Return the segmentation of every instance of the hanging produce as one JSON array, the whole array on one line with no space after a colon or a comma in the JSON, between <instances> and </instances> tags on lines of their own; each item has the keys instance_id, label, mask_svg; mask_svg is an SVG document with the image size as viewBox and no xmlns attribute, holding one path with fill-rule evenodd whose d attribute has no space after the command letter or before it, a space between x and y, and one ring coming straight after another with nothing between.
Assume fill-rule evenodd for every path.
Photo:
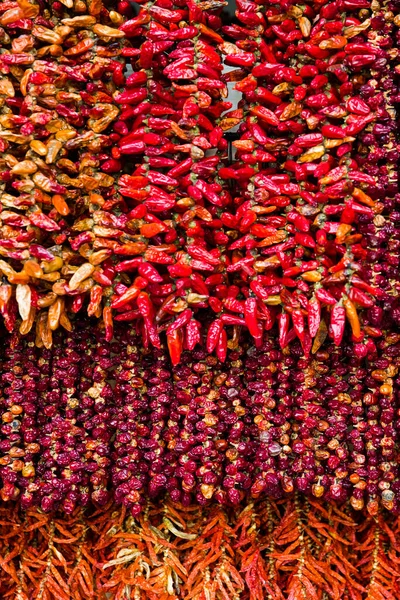
<instances>
[{"instance_id":1,"label":"hanging produce","mask_svg":"<svg viewBox=\"0 0 400 600\"><path fill-rule=\"evenodd\" d=\"M284 0L237 0L233 14L224 0L120 0L6 0L0 4L0 578L0 597L21 600L156 600L328 600L395 600L399 597L400 423L399 120L399 6L397 0L320 0L298 4Z\"/></svg>"}]
</instances>

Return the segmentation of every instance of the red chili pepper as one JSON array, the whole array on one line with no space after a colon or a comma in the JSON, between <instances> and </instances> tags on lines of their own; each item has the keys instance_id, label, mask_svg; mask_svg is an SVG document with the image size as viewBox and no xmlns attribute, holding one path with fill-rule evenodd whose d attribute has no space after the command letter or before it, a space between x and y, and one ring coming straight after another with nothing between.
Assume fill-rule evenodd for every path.
<instances>
[{"instance_id":1,"label":"red chili pepper","mask_svg":"<svg viewBox=\"0 0 400 600\"><path fill-rule=\"evenodd\" d=\"M85 296L82 294L78 294L80 295L75 296L72 302L71 307L71 311L76 314L82 309L84 302Z\"/></svg>"},{"instance_id":2,"label":"red chili pepper","mask_svg":"<svg viewBox=\"0 0 400 600\"><path fill-rule=\"evenodd\" d=\"M195 245L190 245L186 248L188 253L191 257L203 260L213 265L220 265L220 259L216 257L212 254L203 248L199 246Z\"/></svg>"},{"instance_id":3,"label":"red chili pepper","mask_svg":"<svg viewBox=\"0 0 400 600\"><path fill-rule=\"evenodd\" d=\"M240 301L233 297L228 297L224 300L224 304L225 308L233 312L239 313L240 314L244 314L245 310L245 303L242 301Z\"/></svg>"},{"instance_id":4,"label":"red chili pepper","mask_svg":"<svg viewBox=\"0 0 400 600\"><path fill-rule=\"evenodd\" d=\"M368 174L364 172L351 170L348 173L348 177L353 181L361 182L366 183L370 185L375 185L376 183L375 178Z\"/></svg>"},{"instance_id":5,"label":"red chili pepper","mask_svg":"<svg viewBox=\"0 0 400 600\"><path fill-rule=\"evenodd\" d=\"M197 293L205 296L209 296L209 290L204 281L201 275L197 273L192 273L190 276L190 283L193 288Z\"/></svg>"},{"instance_id":6,"label":"red chili pepper","mask_svg":"<svg viewBox=\"0 0 400 600\"><path fill-rule=\"evenodd\" d=\"M270 125L277 127L279 124L279 120L273 112L265 107L260 106L250 107L249 112L256 116Z\"/></svg>"},{"instance_id":7,"label":"red chili pepper","mask_svg":"<svg viewBox=\"0 0 400 600\"><path fill-rule=\"evenodd\" d=\"M318 288L315 292L315 295L317 299L321 302L325 304L331 305L335 305L336 303L336 299L326 290L322 288Z\"/></svg>"},{"instance_id":8,"label":"red chili pepper","mask_svg":"<svg viewBox=\"0 0 400 600\"><path fill-rule=\"evenodd\" d=\"M167 267L169 273L172 278L182 277L186 277L191 275L192 273L192 266L180 263L179 264L171 265Z\"/></svg>"},{"instance_id":9,"label":"red chili pepper","mask_svg":"<svg viewBox=\"0 0 400 600\"><path fill-rule=\"evenodd\" d=\"M298 230L303 233L307 233L310 229L311 224L309 220L305 217L294 211L290 211L287 215L287 219L290 221L294 222L295 225Z\"/></svg>"},{"instance_id":10,"label":"red chili pepper","mask_svg":"<svg viewBox=\"0 0 400 600\"><path fill-rule=\"evenodd\" d=\"M346 102L346 107L348 111L354 113L358 115L364 116L369 115L371 111L368 105L361 98L357 97L350 97Z\"/></svg>"},{"instance_id":11,"label":"red chili pepper","mask_svg":"<svg viewBox=\"0 0 400 600\"><path fill-rule=\"evenodd\" d=\"M370 285L365 282L358 276L353 274L351 278L351 283L358 288L372 295L372 296L376 296L380 297L382 295L382 291L378 288L376 288Z\"/></svg>"},{"instance_id":12,"label":"red chili pepper","mask_svg":"<svg viewBox=\"0 0 400 600\"><path fill-rule=\"evenodd\" d=\"M296 145L297 145L304 148L310 148L317 145L322 143L323 141L323 135L320 133L312 133L308 134L302 135L296 138Z\"/></svg>"},{"instance_id":13,"label":"red chili pepper","mask_svg":"<svg viewBox=\"0 0 400 600\"><path fill-rule=\"evenodd\" d=\"M300 245L301 246L311 248L315 248L316 246L315 240L314 240L310 234L296 232L294 238L295 243Z\"/></svg>"},{"instance_id":14,"label":"red chili pepper","mask_svg":"<svg viewBox=\"0 0 400 600\"><path fill-rule=\"evenodd\" d=\"M346 124L346 135L351 136L355 135L361 132L367 125L375 120L375 116L372 112L370 115L364 116L355 115L351 114L347 119Z\"/></svg>"},{"instance_id":15,"label":"red chili pepper","mask_svg":"<svg viewBox=\"0 0 400 600\"><path fill-rule=\"evenodd\" d=\"M142 316L141 315L139 310L129 310L131 311L124 312L119 314L114 317L114 321L132 321L137 319Z\"/></svg>"},{"instance_id":16,"label":"red chili pepper","mask_svg":"<svg viewBox=\"0 0 400 600\"><path fill-rule=\"evenodd\" d=\"M111 307L115 309L120 308L137 297L141 291L147 285L147 281L140 277L135 279L135 280L132 286L125 291L117 298L112 302ZM117 286L115 288L117 291Z\"/></svg>"},{"instance_id":17,"label":"red chili pepper","mask_svg":"<svg viewBox=\"0 0 400 600\"><path fill-rule=\"evenodd\" d=\"M308 327L311 338L314 338L317 334L320 325L321 317L321 307L319 302L317 298L313 297L308 304Z\"/></svg>"},{"instance_id":18,"label":"red chili pepper","mask_svg":"<svg viewBox=\"0 0 400 600\"><path fill-rule=\"evenodd\" d=\"M60 231L61 227L54 220L50 218L39 210L29 213L29 219L32 224L40 229L47 231Z\"/></svg>"},{"instance_id":19,"label":"red chili pepper","mask_svg":"<svg viewBox=\"0 0 400 600\"><path fill-rule=\"evenodd\" d=\"M284 312L279 315L278 314L279 332L279 344L282 349L286 346L287 342L287 337L289 329L290 317L288 313Z\"/></svg>"},{"instance_id":20,"label":"red chili pepper","mask_svg":"<svg viewBox=\"0 0 400 600\"><path fill-rule=\"evenodd\" d=\"M137 257L139 258L132 259L118 263L115 268L116 272L123 272L137 269L139 265L144 261L141 257Z\"/></svg>"},{"instance_id":21,"label":"red chili pepper","mask_svg":"<svg viewBox=\"0 0 400 600\"><path fill-rule=\"evenodd\" d=\"M218 340L216 348L216 353L217 357L221 362L225 362L227 354L227 335L225 329L222 329L220 334Z\"/></svg>"},{"instance_id":22,"label":"red chili pepper","mask_svg":"<svg viewBox=\"0 0 400 600\"><path fill-rule=\"evenodd\" d=\"M245 326L246 324L245 319L234 315L226 314L222 314L220 318L221 318L222 322L227 325L238 325Z\"/></svg>"},{"instance_id":23,"label":"red chili pepper","mask_svg":"<svg viewBox=\"0 0 400 600\"><path fill-rule=\"evenodd\" d=\"M193 163L193 160L189 157L178 164L169 171L168 176L174 178L179 177L189 171Z\"/></svg>"},{"instance_id":24,"label":"red chili pepper","mask_svg":"<svg viewBox=\"0 0 400 600\"><path fill-rule=\"evenodd\" d=\"M225 61L226 65L237 66L250 67L256 62L255 55L251 52L241 52L243 53L234 54L226 56Z\"/></svg>"},{"instance_id":25,"label":"red chili pepper","mask_svg":"<svg viewBox=\"0 0 400 600\"><path fill-rule=\"evenodd\" d=\"M330 321L329 332L336 346L340 345L343 338L345 327L345 319L346 313L345 309L342 305L338 303L332 308Z\"/></svg>"},{"instance_id":26,"label":"red chili pepper","mask_svg":"<svg viewBox=\"0 0 400 600\"><path fill-rule=\"evenodd\" d=\"M212 322L210 326L207 334L206 347L208 353L211 354L216 347L219 339L220 334L223 328L223 323L220 318Z\"/></svg>"},{"instance_id":27,"label":"red chili pepper","mask_svg":"<svg viewBox=\"0 0 400 600\"><path fill-rule=\"evenodd\" d=\"M123 138L119 141L119 149L122 154L140 154L145 151L146 147L143 141L139 140L130 140Z\"/></svg>"},{"instance_id":28,"label":"red chili pepper","mask_svg":"<svg viewBox=\"0 0 400 600\"><path fill-rule=\"evenodd\" d=\"M113 338L113 323L112 312L111 307L107 305L108 306L104 306L103 311L103 320L105 328L105 338L107 342L111 342Z\"/></svg>"},{"instance_id":29,"label":"red chili pepper","mask_svg":"<svg viewBox=\"0 0 400 600\"><path fill-rule=\"evenodd\" d=\"M195 346L201 342L200 323L192 318L186 326L185 331L185 339L186 345L189 351L192 351L195 347Z\"/></svg>"},{"instance_id":30,"label":"red chili pepper","mask_svg":"<svg viewBox=\"0 0 400 600\"><path fill-rule=\"evenodd\" d=\"M263 101L269 104L272 104L277 106L282 103L281 97L275 95L266 88L260 86L256 88L253 92L246 94L247 100L256 102L258 101L262 102Z\"/></svg>"},{"instance_id":31,"label":"red chili pepper","mask_svg":"<svg viewBox=\"0 0 400 600\"><path fill-rule=\"evenodd\" d=\"M185 309L168 327L166 332L167 334L168 335L188 324L191 319L193 315L193 311L190 309Z\"/></svg>"},{"instance_id":32,"label":"red chili pepper","mask_svg":"<svg viewBox=\"0 0 400 600\"><path fill-rule=\"evenodd\" d=\"M223 308L223 305L220 299L216 297L211 297L208 299L208 303L211 309L217 314L221 312Z\"/></svg>"},{"instance_id":33,"label":"red chili pepper","mask_svg":"<svg viewBox=\"0 0 400 600\"><path fill-rule=\"evenodd\" d=\"M138 273L143 277L150 282L155 283L159 283L163 281L163 279L156 269L152 265L148 263L141 262L138 266Z\"/></svg>"},{"instance_id":34,"label":"red chili pepper","mask_svg":"<svg viewBox=\"0 0 400 600\"><path fill-rule=\"evenodd\" d=\"M147 89L128 89L115 97L115 102L122 104L137 104L142 101L146 99L148 94Z\"/></svg>"},{"instance_id":35,"label":"red chili pepper","mask_svg":"<svg viewBox=\"0 0 400 600\"><path fill-rule=\"evenodd\" d=\"M349 298L354 302L358 304L363 307L371 307L375 304L372 298L366 294L366 293L355 287L352 287L349 292Z\"/></svg>"}]
</instances>

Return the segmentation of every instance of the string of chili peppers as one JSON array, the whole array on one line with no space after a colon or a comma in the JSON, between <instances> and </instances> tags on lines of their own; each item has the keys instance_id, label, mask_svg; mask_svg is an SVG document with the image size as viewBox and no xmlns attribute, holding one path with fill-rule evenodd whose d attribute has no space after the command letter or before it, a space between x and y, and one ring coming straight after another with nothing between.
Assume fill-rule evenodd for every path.
<instances>
[{"instance_id":1,"label":"string of chili peppers","mask_svg":"<svg viewBox=\"0 0 400 600\"><path fill-rule=\"evenodd\" d=\"M164 504L161 510L159 504L148 503L146 514L137 519L127 515L123 509L108 509L85 515L79 510L69 517L57 512L50 515L30 511L22 518L18 511L2 510L1 528L2 554L8 558L5 569L0 572L0 589L7 595L68 598L72 593L80 600L91 594L123 596L128 588L141 600L154 596L184 598L188 595L198 598L206 594L215 597L226 595L282 600L295 592L299 596L341 598L352 597L357 600L373 597L395 598L398 588L398 546L396 541L399 525L397 517L375 518L344 508L298 498L295 502L263 500L229 509Z\"/></svg>"},{"instance_id":2,"label":"string of chili peppers","mask_svg":"<svg viewBox=\"0 0 400 600\"><path fill-rule=\"evenodd\" d=\"M364 172L360 172L354 158L347 159L347 152L351 151L354 140L345 138L357 134L376 117L367 104L361 109L363 100L346 95L354 86L346 72L341 74L333 54L327 64L323 63L330 55L330 47L342 48L346 40L360 34L369 27L370 20L361 25L358 20L347 17L347 28L342 32L349 37L333 36L331 41L329 35L341 32L342 26L339 21L333 22L331 32L325 27L327 18L335 18L337 7L323 8L320 15L321 25L316 24L312 31L307 24L308 18L293 6L286 19L283 12L278 13L272 9L267 14L272 23L279 22L285 25L272 25L267 31L267 39L277 37L274 43L278 49L277 54L280 64L272 53L262 66L253 66L252 73L237 84L249 103L257 94L257 76L275 77L275 96L281 101L279 94L295 93L294 101L275 107L273 100L274 94L267 88L260 88L259 94L263 94L263 103L272 108L259 107L264 116L263 126L270 130L276 127L282 131L288 126L293 143L288 148L289 158L282 167L295 175L298 195L300 186L302 191L294 209L286 208L280 226L285 225L287 219L294 222L285 227L290 230L294 227L294 239L310 237L309 231L321 239L310 240L309 250L306 243L297 248L294 254L303 257L295 267L290 260L284 245L282 255L275 254L266 262L253 262L257 269L281 267L287 278L280 283L286 285L283 299L277 301L289 304L288 308L280 317L281 343L284 347L289 332L290 320L294 323L291 336L295 335L304 342L308 338L305 316L313 338L320 333L315 344L315 350L327 333L327 327L321 320L321 303L331 310L332 327L330 333L339 345L343 335L346 315L352 325L355 342L363 341L356 306L365 307L373 302L368 293L378 297L379 291L361 280L356 271L362 269L362 264L354 262L354 258L366 259L366 252L360 244L361 236L352 230L358 226L357 214L369 218L383 209L382 203L374 202L360 187L354 188L354 181L360 186L371 186L375 184L374 178ZM229 27L225 31L238 39L236 50L229 48L235 63L246 65L252 62L242 48L245 31ZM350 210L352 215L349 223L332 222L332 232L336 237L336 241L328 244L328 230L327 215L342 214L346 205L346 219ZM355 43L351 43L347 49L348 61L347 72L353 65L357 73L362 67L357 54L362 49ZM305 211L314 217L319 213L318 202L325 202L330 197L333 207L326 207L314 221L305 219L301 213ZM326 117L333 120L344 117L349 113L344 129L325 121ZM300 120L287 122L286 114L279 116L286 106L295 115L300 115ZM267 303L273 301L268 292L253 283L253 292L256 285L261 299ZM256 12L257 4L252 9L246 4L246 20L253 10L252 23L262 18ZM315 184L306 179L318 177L323 188L315 194ZM320 124L322 133L304 134L304 120L308 129L314 130ZM311 36L306 45L299 41L298 51L294 55L293 42ZM301 288L295 294L299 299L292 299L286 286ZM336 92L329 81L329 74L341 83ZM305 77L312 77L311 86L307 90L302 84ZM350 190L352 197L347 197L346 204L336 205L340 198L345 196ZM239 140L236 144L247 144L249 150L253 148L254 141ZM315 58L315 68L301 61L305 50L306 63ZM313 284L314 294L304 280L310 275ZM280 244L264 252L281 252ZM228 74L229 78L240 77L244 70L239 70L236 74ZM336 253L340 261L335 265L329 264ZM347 5L345 9L347 13L360 7ZM249 45L255 33L247 29ZM292 278L300 276L301 280L297 287ZM362 77L355 75L354 81L363 84ZM340 280L346 284L346 278L351 276L351 282L342 287ZM278 281L267 276L266 281L270 284ZM302 103L305 97L311 90L311 96L305 99L306 109ZM249 114L254 113L254 106L249 104ZM311 206L304 203L316 196ZM346 106L335 105L341 98ZM269 142L264 138L259 136L257 142ZM277 189L262 192L279 194ZM335 153L339 159L339 167L335 165ZM311 258L315 257L313 261L303 262L307 256ZM312 344L308 341L306 345L308 353ZM371 55L364 59L371 65ZM322 232L315 231L315 226L322 227ZM355 205L355 200L368 206ZM314 163L318 158L322 159L320 165ZM326 276L319 272L319 263ZM253 62L258 58L253 51ZM351 261L345 256L351 252ZM284 206L290 201L284 198ZM273 185L268 180L264 185ZM285 28L289 31L286 39ZM288 49L283 54L283 46ZM241 171L239 163L237 173ZM332 190L327 184L333 184ZM321 262L327 263L327 269ZM229 173L234 176L235 170Z\"/></svg>"},{"instance_id":3,"label":"string of chili peppers","mask_svg":"<svg viewBox=\"0 0 400 600\"><path fill-rule=\"evenodd\" d=\"M296 492L333 501L350 501L357 510L366 506L373 515L380 505L396 512L398 505L398 468L395 456L399 433L396 418L399 379L398 374L399 335L389 333L365 359L355 356L349 339L339 349L332 344L305 359L298 339L283 350L271 337L259 350L251 346L251 337L242 335L236 349L228 351L225 363L199 349L184 354L184 364L171 368L167 348L143 350L138 332L128 331L120 324L116 330L116 341L108 345L93 323L80 322L79 334L71 334L63 341L57 332L52 350L34 348L32 335L7 348L1 362L3 420L0 443L3 465L1 472L4 499L20 496L23 508L40 504L45 511L60 507L70 513L76 505L103 505L111 498L139 514L147 498L170 496L173 501L207 503L211 501L231 505L241 502L244 497L278 497ZM9 463L15 453L19 470L11 473ZM31 357L24 367L21 372L21 358L26 351ZM83 351L86 359L78 359Z\"/></svg>"}]
</instances>

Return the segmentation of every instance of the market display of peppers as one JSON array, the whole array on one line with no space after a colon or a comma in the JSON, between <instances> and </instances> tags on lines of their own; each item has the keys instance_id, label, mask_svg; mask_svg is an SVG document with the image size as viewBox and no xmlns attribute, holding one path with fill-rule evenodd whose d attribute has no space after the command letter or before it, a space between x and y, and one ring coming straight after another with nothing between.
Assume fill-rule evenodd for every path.
<instances>
[{"instance_id":1,"label":"market display of peppers","mask_svg":"<svg viewBox=\"0 0 400 600\"><path fill-rule=\"evenodd\" d=\"M227 19L224 0L154 0L132 4L127 0L4 0L0 5L0 335L0 480L1 516L0 588L4 598L50 600L92 598L138 599L249 600L394 600L399 597L400 551L397 536L400 511L400 269L399 120L395 110L400 101L400 3L396 0L315 0L297 5L293 0L236 0L234 19ZM231 87L241 96L237 107L228 99Z\"/></svg>"}]
</instances>

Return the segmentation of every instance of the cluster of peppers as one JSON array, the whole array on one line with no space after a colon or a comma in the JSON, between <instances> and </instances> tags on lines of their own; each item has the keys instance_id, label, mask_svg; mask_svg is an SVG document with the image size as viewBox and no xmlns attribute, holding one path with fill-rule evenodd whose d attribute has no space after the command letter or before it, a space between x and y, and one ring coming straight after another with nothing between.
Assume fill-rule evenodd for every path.
<instances>
[{"instance_id":1,"label":"cluster of peppers","mask_svg":"<svg viewBox=\"0 0 400 600\"><path fill-rule=\"evenodd\" d=\"M212 502L233 507L250 498L286 498L298 493L335 502L349 501L353 508L376 516L379 506L400 513L400 475L398 461L399 417L396 399L399 393L400 335L392 333L379 343L367 362L355 355L351 342L338 347L331 343L311 357L305 359L299 339L282 351L278 340L268 339L258 350L244 333L235 349L229 350L225 363L201 349L184 352L181 365L171 366L167 347L144 349L140 334L117 323L114 342L107 343L100 328L85 320L71 333L56 332L52 349L36 347L33 332L22 338L14 333L1 357L0 497L3 501L18 500L24 510L38 505L45 513L59 508L71 515L77 506L105 506L111 499L138 517L149 499L169 497L173 503L206 505Z\"/></svg>"},{"instance_id":2,"label":"cluster of peppers","mask_svg":"<svg viewBox=\"0 0 400 600\"><path fill-rule=\"evenodd\" d=\"M222 26L223 1L190 2L162 0L142 4L136 17L128 3L119 3L120 12L100 2L55 2L47 8L21 0L1 4L1 84L2 112L0 124L2 200L0 254L0 311L8 330L27 334L35 324L37 344L51 348L52 334L59 326L71 332L76 314L85 313L102 321L108 343L113 339L113 321L133 324L141 333L144 347L160 348L165 334L173 365L180 363L182 351L203 344L223 362L229 349L236 348L241 330L247 330L258 348L276 324L282 350L298 338L306 357L317 351L328 337L339 347L348 320L356 353L365 357L385 331L364 315L375 306L394 308L389 302L396 289L397 242L389 248L391 271L383 286L370 271L369 254L378 227L383 242L396 230L387 226L396 205L397 132L393 108L398 99L393 43L396 7L359 0L307 5L238 2L236 14L238 23ZM229 81L243 97L236 109L226 100ZM387 149L365 155L365 147L387 135ZM238 127L232 163L225 131ZM223 73L223 58L233 70ZM376 79L368 84L368 72L372 69Z\"/></svg>"},{"instance_id":3,"label":"cluster of peppers","mask_svg":"<svg viewBox=\"0 0 400 600\"><path fill-rule=\"evenodd\" d=\"M397 232L390 223L391 212L395 209L397 185L398 137L394 111L389 96L395 100L398 83L390 74L398 60L393 37L398 7L393 3L380 4L356 0L317 5L313 3L298 7L285 2L266 3L250 2L238 2L236 15L240 25L226 26L222 31L234 41L223 45L227 64L239 67L225 76L243 95L244 119L239 129L241 136L234 144L237 150L235 163L223 171L222 176L236 180L241 193L237 201L241 208L222 218L242 234L235 246L241 254L236 260L246 266L242 274L262 318L263 305L271 303L274 293L282 310L278 316L280 345L283 349L294 338L300 339L305 355L317 351L328 335L338 347L343 339L346 320L350 323L355 352L365 356L374 345L373 339L384 334L380 325L374 327L358 312L376 306L381 299L387 302L398 290L398 242L393 241L390 251L391 279L383 285L371 275L369 261L372 242L368 234L382 227L389 230L384 240ZM369 156L360 142L377 142ZM257 344L257 330L250 330Z\"/></svg>"},{"instance_id":4,"label":"cluster of peppers","mask_svg":"<svg viewBox=\"0 0 400 600\"><path fill-rule=\"evenodd\" d=\"M114 178L111 174L109 153L120 137L110 126L121 111L113 96L124 82L125 62L120 58L124 34L118 28L124 19L116 11L106 9L101 2L92 1L88 7L82 2L69 14L74 3L35 4L22 0L18 2L3 2L0 8L1 44L0 64L1 74L1 231L0 247L2 284L0 288L0 311L9 332L17 328L24 335L36 324L39 340L49 348L53 333L60 325L69 331L72 327L69 316L81 308L84 292L90 297L88 313L101 315L102 288L98 280L104 285L97 268L110 255L101 243L105 223L97 222L99 245L88 246L95 234L87 234L86 217L92 202L104 203L113 196ZM83 259L92 277L79 287ZM70 303L66 302L66 284L68 288ZM94 191L103 191L103 197Z\"/></svg>"}]
</instances>

